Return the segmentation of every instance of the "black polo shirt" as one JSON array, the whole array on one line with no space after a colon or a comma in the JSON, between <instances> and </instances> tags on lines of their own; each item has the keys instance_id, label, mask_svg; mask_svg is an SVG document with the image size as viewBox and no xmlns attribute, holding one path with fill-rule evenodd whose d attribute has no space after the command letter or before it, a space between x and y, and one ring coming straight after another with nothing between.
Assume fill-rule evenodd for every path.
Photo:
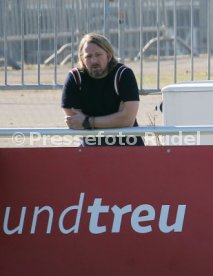
<instances>
[{"instance_id":1,"label":"black polo shirt","mask_svg":"<svg viewBox=\"0 0 213 276\"><path fill-rule=\"evenodd\" d=\"M118 63L109 74L105 77L100 79L96 79L89 76L88 72L80 72L81 78L81 88L76 82L71 72L70 71L64 84L62 96L62 108L72 108L81 109L84 114L91 116L102 116L111 114L117 112L119 108L121 101L125 102L130 101L139 101L139 96L137 83L133 72L130 68L126 68L122 73L117 81L118 90L118 94L116 93L115 84L115 75L118 69L122 64ZM141 137L137 137L136 145L142 145L143 143ZM105 145L103 137L101 145ZM136 120L134 126L138 126ZM115 145L119 145L117 139ZM124 140L123 138L125 145L127 145Z\"/></svg>"}]
</instances>

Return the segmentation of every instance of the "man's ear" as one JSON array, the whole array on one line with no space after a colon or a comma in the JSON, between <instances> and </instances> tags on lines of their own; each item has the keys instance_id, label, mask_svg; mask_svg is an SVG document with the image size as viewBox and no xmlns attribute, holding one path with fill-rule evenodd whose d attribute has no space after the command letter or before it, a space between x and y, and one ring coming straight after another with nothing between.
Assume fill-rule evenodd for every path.
<instances>
[{"instance_id":1,"label":"man's ear","mask_svg":"<svg viewBox=\"0 0 213 276\"><path fill-rule=\"evenodd\" d=\"M108 54L108 61L110 62L112 58L112 55L110 54Z\"/></svg>"}]
</instances>

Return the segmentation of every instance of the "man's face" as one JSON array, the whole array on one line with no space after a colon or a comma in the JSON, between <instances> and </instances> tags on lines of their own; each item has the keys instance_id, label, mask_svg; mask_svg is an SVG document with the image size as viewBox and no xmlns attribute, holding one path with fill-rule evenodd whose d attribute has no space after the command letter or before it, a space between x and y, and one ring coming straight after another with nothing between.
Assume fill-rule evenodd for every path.
<instances>
[{"instance_id":1,"label":"man's face","mask_svg":"<svg viewBox=\"0 0 213 276\"><path fill-rule=\"evenodd\" d=\"M90 76L97 79L105 77L108 73L108 65L111 59L111 56L108 55L106 51L101 48L97 45L93 43L85 43L84 47L83 48L83 62Z\"/></svg>"}]
</instances>

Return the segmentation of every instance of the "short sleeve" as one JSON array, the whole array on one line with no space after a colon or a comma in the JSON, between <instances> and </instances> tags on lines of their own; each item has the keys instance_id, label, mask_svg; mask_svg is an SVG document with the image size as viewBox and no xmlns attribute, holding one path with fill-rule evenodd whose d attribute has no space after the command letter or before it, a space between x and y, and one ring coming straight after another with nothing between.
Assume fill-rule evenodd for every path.
<instances>
[{"instance_id":1,"label":"short sleeve","mask_svg":"<svg viewBox=\"0 0 213 276\"><path fill-rule=\"evenodd\" d=\"M72 108L81 109L80 100L80 92L74 79L71 73L69 73L64 83L64 84L62 92L61 107L64 108Z\"/></svg>"},{"instance_id":2,"label":"short sleeve","mask_svg":"<svg viewBox=\"0 0 213 276\"><path fill-rule=\"evenodd\" d=\"M122 101L126 102L127 101L139 101L139 94L137 82L135 76L133 72L130 68L126 68L123 72L120 79L119 84L119 95Z\"/></svg>"}]
</instances>

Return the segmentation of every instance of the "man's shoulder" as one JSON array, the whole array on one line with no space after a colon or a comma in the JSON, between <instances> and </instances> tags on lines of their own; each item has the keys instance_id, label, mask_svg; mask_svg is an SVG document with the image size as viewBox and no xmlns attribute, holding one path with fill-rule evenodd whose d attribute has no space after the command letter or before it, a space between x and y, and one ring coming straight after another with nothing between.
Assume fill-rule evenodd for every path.
<instances>
[{"instance_id":1,"label":"man's shoulder","mask_svg":"<svg viewBox=\"0 0 213 276\"><path fill-rule=\"evenodd\" d=\"M85 80L85 77L88 76L88 73L84 70L77 67L74 67L69 70L69 75L73 80L74 78L75 82L79 83L80 82L81 84L82 80ZM76 80L77 78L77 82Z\"/></svg>"},{"instance_id":2,"label":"man's shoulder","mask_svg":"<svg viewBox=\"0 0 213 276\"><path fill-rule=\"evenodd\" d=\"M117 63L115 67L113 68L116 70L117 70L122 67L128 68L125 64L121 63Z\"/></svg>"},{"instance_id":3,"label":"man's shoulder","mask_svg":"<svg viewBox=\"0 0 213 276\"><path fill-rule=\"evenodd\" d=\"M127 69L128 68L125 64L121 63L117 63L114 67L112 71L111 72L114 76L118 74L120 74L120 72Z\"/></svg>"},{"instance_id":4,"label":"man's shoulder","mask_svg":"<svg viewBox=\"0 0 213 276\"><path fill-rule=\"evenodd\" d=\"M85 71L77 67L72 67L69 71L69 73L73 74L74 73L75 75L76 72L82 75L85 74Z\"/></svg>"},{"instance_id":5,"label":"man's shoulder","mask_svg":"<svg viewBox=\"0 0 213 276\"><path fill-rule=\"evenodd\" d=\"M116 72L123 72L123 71L127 72L131 72L132 70L130 67L122 63L117 63L117 64L114 68L114 72L116 75Z\"/></svg>"}]
</instances>

